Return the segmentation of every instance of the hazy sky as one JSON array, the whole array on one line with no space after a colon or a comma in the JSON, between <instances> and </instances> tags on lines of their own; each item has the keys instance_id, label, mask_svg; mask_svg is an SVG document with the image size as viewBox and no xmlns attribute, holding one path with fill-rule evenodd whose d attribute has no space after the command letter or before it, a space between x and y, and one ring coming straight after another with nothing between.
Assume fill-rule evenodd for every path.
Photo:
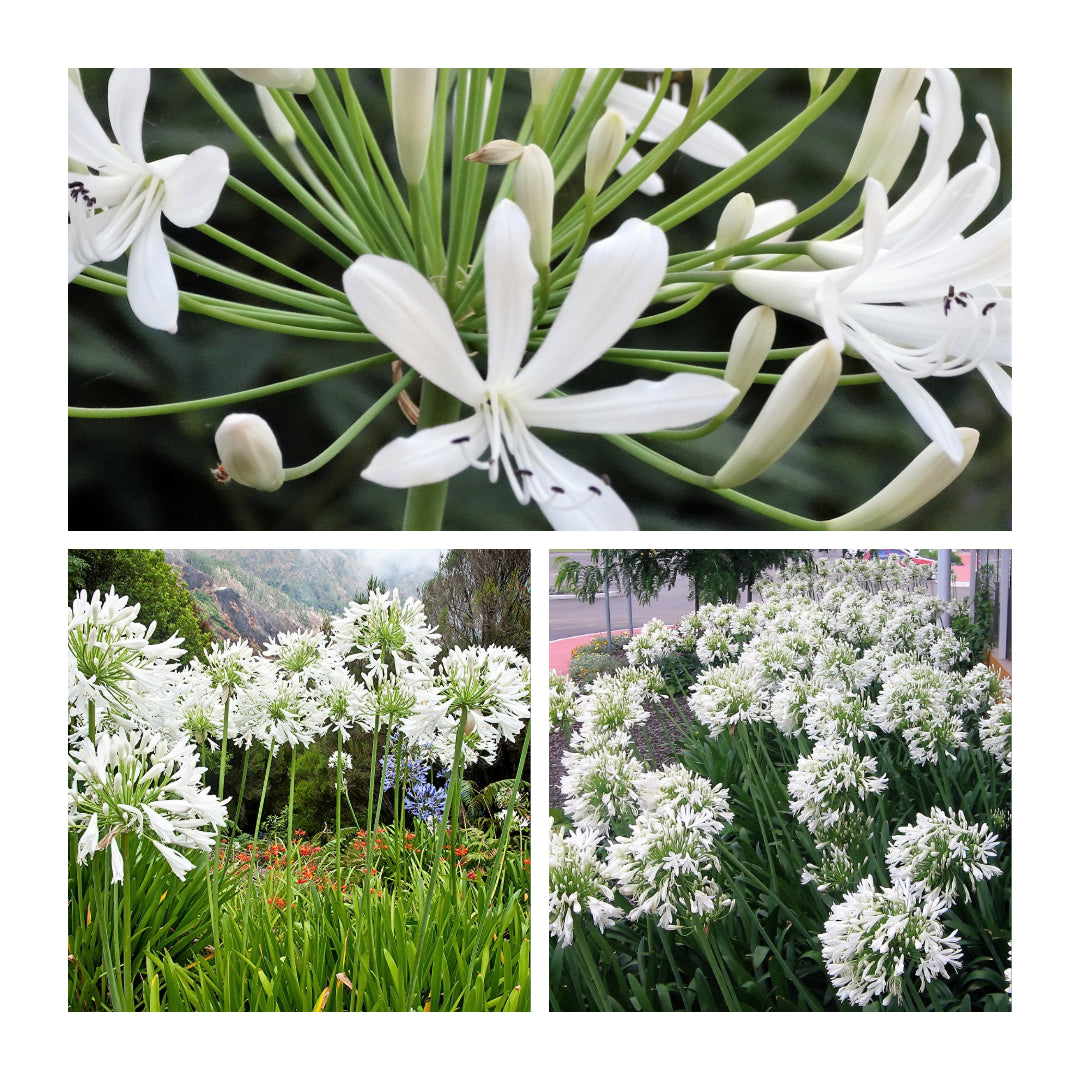
<instances>
[{"instance_id":1,"label":"hazy sky","mask_svg":"<svg viewBox=\"0 0 1080 1080\"><path fill-rule=\"evenodd\" d=\"M433 574L437 568L440 558L446 549L390 549L364 548L355 550L363 556L363 561L367 565L373 564L379 577L384 580L390 580L397 575L418 572Z\"/></svg>"}]
</instances>

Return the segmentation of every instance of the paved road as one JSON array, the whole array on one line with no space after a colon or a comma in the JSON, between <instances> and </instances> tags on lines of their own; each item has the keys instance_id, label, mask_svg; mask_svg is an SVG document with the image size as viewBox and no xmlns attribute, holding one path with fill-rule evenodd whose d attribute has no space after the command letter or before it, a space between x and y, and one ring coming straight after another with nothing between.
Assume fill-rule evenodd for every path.
<instances>
[{"instance_id":1,"label":"paved road","mask_svg":"<svg viewBox=\"0 0 1080 1080\"><path fill-rule=\"evenodd\" d=\"M602 593L591 606L575 598L549 598L549 641L593 632L602 633L606 630L606 611ZM687 599L689 587L688 583L661 595L654 603L644 606L634 601L631 610L635 627L640 627L650 619L660 617L667 623L675 623L693 609L693 600ZM610 598L612 631L625 631L628 626L627 598L618 593Z\"/></svg>"}]
</instances>

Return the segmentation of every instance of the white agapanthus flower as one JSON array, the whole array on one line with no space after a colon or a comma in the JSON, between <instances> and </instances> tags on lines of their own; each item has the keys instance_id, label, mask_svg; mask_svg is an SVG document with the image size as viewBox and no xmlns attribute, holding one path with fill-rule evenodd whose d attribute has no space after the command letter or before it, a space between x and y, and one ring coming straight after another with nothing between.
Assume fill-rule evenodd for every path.
<instances>
[{"instance_id":1,"label":"white agapanthus flower","mask_svg":"<svg viewBox=\"0 0 1080 1080\"><path fill-rule=\"evenodd\" d=\"M641 806L639 787L645 776L645 768L631 749L609 745L599 746L587 752L565 752L562 761L566 772L560 781L566 812L578 827L588 827L606 835L614 822L635 817Z\"/></svg>"},{"instance_id":2,"label":"white agapanthus flower","mask_svg":"<svg viewBox=\"0 0 1080 1080\"><path fill-rule=\"evenodd\" d=\"M881 691L871 709L874 722L884 731L900 733L907 745L912 760L919 765L936 761L941 754L956 758L954 751L967 745L967 735L962 718L950 703L957 677L920 662L915 662L899 668L884 677Z\"/></svg>"},{"instance_id":3,"label":"white agapanthus flower","mask_svg":"<svg viewBox=\"0 0 1080 1080\"><path fill-rule=\"evenodd\" d=\"M393 670L402 671L429 668L439 653L439 633L428 626L423 606L416 597L400 597L398 589L388 592L374 588L363 603L352 601L341 616L331 621L331 634L336 647L346 662L357 660L370 664L386 664Z\"/></svg>"},{"instance_id":4,"label":"white agapanthus flower","mask_svg":"<svg viewBox=\"0 0 1080 1080\"><path fill-rule=\"evenodd\" d=\"M194 865L176 849L212 850L217 830L226 821L227 808L202 785L203 767L196 765L196 747L185 739L176 740L145 730L100 733L94 742L84 737L69 755L68 827L80 832L76 861L83 864L98 851L109 847L114 881L123 881L123 860L118 839L127 833L148 838L181 881Z\"/></svg>"},{"instance_id":5,"label":"white agapanthus flower","mask_svg":"<svg viewBox=\"0 0 1080 1080\"><path fill-rule=\"evenodd\" d=\"M698 721L707 727L711 736L715 738L740 723L748 723L771 720L768 694L760 672L740 665L728 666L708 669L699 676L689 695L689 704Z\"/></svg>"},{"instance_id":6,"label":"white agapanthus flower","mask_svg":"<svg viewBox=\"0 0 1080 1080\"><path fill-rule=\"evenodd\" d=\"M873 757L861 755L846 741L836 738L827 738L815 744L810 755L801 756L788 778L789 806L792 813L818 841L844 847L865 834L867 816L865 802L870 795L882 792L888 786L888 778L877 774L877 761Z\"/></svg>"},{"instance_id":7,"label":"white agapanthus flower","mask_svg":"<svg viewBox=\"0 0 1080 1080\"><path fill-rule=\"evenodd\" d=\"M725 822L715 806L696 808L688 802L667 807L662 803L638 816L630 835L616 838L609 847L606 874L633 905L626 918L634 922L643 915L655 915L661 930L678 930L687 920L710 918L735 902L722 894L716 879L720 869L715 836Z\"/></svg>"},{"instance_id":8,"label":"white agapanthus flower","mask_svg":"<svg viewBox=\"0 0 1080 1080\"><path fill-rule=\"evenodd\" d=\"M951 905L959 895L968 901L974 883L1000 875L1003 871L987 861L996 857L1000 841L986 824L969 823L963 812L933 807L928 815L918 813L915 823L901 827L891 841L884 857L894 884L903 878L910 880L917 894L936 892Z\"/></svg>"},{"instance_id":9,"label":"white agapanthus flower","mask_svg":"<svg viewBox=\"0 0 1080 1080\"><path fill-rule=\"evenodd\" d=\"M92 707L100 721L110 714L122 727L138 723L138 710L143 706L157 715L174 711L164 691L174 683L177 660L183 656L182 640L176 633L164 642L151 644L157 623L146 626L136 621L141 605L128 603L128 596L118 596L112 588L103 598L98 590L89 599L85 590L78 593L68 611L68 691L69 721L80 734L88 729L88 709Z\"/></svg>"},{"instance_id":10,"label":"white agapanthus flower","mask_svg":"<svg viewBox=\"0 0 1080 1080\"><path fill-rule=\"evenodd\" d=\"M409 487L443 481L469 467L485 468L494 483L503 468L516 498L523 506L533 499L554 528L636 529L636 521L625 504L605 482L555 452L531 432L535 426L582 433L636 433L697 423L720 413L737 391L712 376L679 373L658 381L641 380L619 387L554 398L544 396L589 366L623 336L657 292L667 267L667 240L662 231L635 218L627 221L611 236L587 250L573 284L545 340L527 364L522 365L533 315L533 283L538 279L529 254L529 228L521 209L505 199L491 212L485 239L485 303L488 335L486 375L482 377L469 358L448 308L431 283L409 264L381 256L363 255L344 275L344 290L367 328L424 377L475 410L472 416L394 440L378 452L361 476L389 487Z\"/></svg>"},{"instance_id":11,"label":"white agapanthus flower","mask_svg":"<svg viewBox=\"0 0 1080 1080\"><path fill-rule=\"evenodd\" d=\"M615 893L605 879L602 865L596 853L602 838L599 832L589 829L564 830L554 828L549 818L549 932L564 949L573 943L575 915L588 914L601 932L622 918L623 912L613 901Z\"/></svg>"},{"instance_id":12,"label":"white agapanthus flower","mask_svg":"<svg viewBox=\"0 0 1080 1080\"><path fill-rule=\"evenodd\" d=\"M1006 773L1011 772L1011 726L1012 710L1011 699L991 705L985 717L980 718L978 727L980 746L997 761L1001 772Z\"/></svg>"},{"instance_id":13,"label":"white agapanthus flower","mask_svg":"<svg viewBox=\"0 0 1080 1080\"><path fill-rule=\"evenodd\" d=\"M149 327L175 332L179 307L179 292L161 226L161 214L181 228L204 224L212 214L229 173L228 158L224 150L207 145L191 153L147 162L143 152L142 122L150 85L150 70L116 68L109 77L108 98L113 140L108 137L73 80L68 81L69 160L89 171L69 171L69 282L89 264L112 261L128 250L127 296L134 314Z\"/></svg>"},{"instance_id":14,"label":"white agapanthus flower","mask_svg":"<svg viewBox=\"0 0 1080 1080\"><path fill-rule=\"evenodd\" d=\"M922 990L928 980L950 975L949 968L959 968L963 960L957 931L946 932L940 918L948 904L936 893L920 897L907 879L879 891L870 877L866 877L855 890L845 895L843 900L834 905L819 937L827 971L839 999L862 1007L881 997L885 1006L901 992L904 973L917 975Z\"/></svg>"},{"instance_id":15,"label":"white agapanthus flower","mask_svg":"<svg viewBox=\"0 0 1080 1080\"><path fill-rule=\"evenodd\" d=\"M871 177L865 185L865 222L860 259L853 265L818 271L745 269L734 272L733 283L748 298L819 324L837 351L849 346L878 372L926 433L956 465L965 457L960 435L921 381L928 376L954 376L978 368L1006 408L1010 408L1010 380L1001 367L1011 365L1011 300L997 287L1008 275L1011 262L1010 213L1008 208L972 236L962 236L986 202L980 197L993 167L976 163L953 178L930 208L889 248L882 247L889 207L883 186Z\"/></svg>"},{"instance_id":16,"label":"white agapanthus flower","mask_svg":"<svg viewBox=\"0 0 1080 1080\"><path fill-rule=\"evenodd\" d=\"M657 618L647 621L637 635L631 637L625 647L626 657L633 666L657 661L677 654L681 645L681 637L677 630L668 626L662 619Z\"/></svg>"}]
</instances>

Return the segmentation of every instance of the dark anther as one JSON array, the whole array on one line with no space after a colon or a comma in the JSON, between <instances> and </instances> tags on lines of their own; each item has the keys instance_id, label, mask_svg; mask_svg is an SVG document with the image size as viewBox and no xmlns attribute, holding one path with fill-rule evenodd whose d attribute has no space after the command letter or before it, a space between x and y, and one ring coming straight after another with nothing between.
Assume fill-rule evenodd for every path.
<instances>
[{"instance_id":1,"label":"dark anther","mask_svg":"<svg viewBox=\"0 0 1080 1080\"><path fill-rule=\"evenodd\" d=\"M523 469L516 470L516 475L520 477L531 477L534 475L531 470Z\"/></svg>"},{"instance_id":2,"label":"dark anther","mask_svg":"<svg viewBox=\"0 0 1080 1080\"><path fill-rule=\"evenodd\" d=\"M588 489L591 492L599 496L602 494L601 489L590 485Z\"/></svg>"},{"instance_id":3,"label":"dark anther","mask_svg":"<svg viewBox=\"0 0 1080 1080\"><path fill-rule=\"evenodd\" d=\"M468 442L471 437L466 435L452 440L452 444L462 444Z\"/></svg>"},{"instance_id":4,"label":"dark anther","mask_svg":"<svg viewBox=\"0 0 1080 1080\"><path fill-rule=\"evenodd\" d=\"M69 181L69 196L76 202L82 201L89 208L95 207L96 199L91 195L85 185L80 181Z\"/></svg>"},{"instance_id":5,"label":"dark anther","mask_svg":"<svg viewBox=\"0 0 1080 1080\"><path fill-rule=\"evenodd\" d=\"M996 306L996 302L987 303L982 309L980 313L984 316L993 308Z\"/></svg>"},{"instance_id":6,"label":"dark anther","mask_svg":"<svg viewBox=\"0 0 1080 1080\"><path fill-rule=\"evenodd\" d=\"M558 494L563 494L566 492L563 488L556 486L552 486L551 489L552 492Z\"/></svg>"}]
</instances>

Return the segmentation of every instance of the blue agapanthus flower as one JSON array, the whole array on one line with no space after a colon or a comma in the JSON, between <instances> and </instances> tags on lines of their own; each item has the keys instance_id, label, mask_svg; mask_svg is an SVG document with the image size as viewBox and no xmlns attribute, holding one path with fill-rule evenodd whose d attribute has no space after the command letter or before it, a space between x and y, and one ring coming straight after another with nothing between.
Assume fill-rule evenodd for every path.
<instances>
[{"instance_id":1,"label":"blue agapanthus flower","mask_svg":"<svg viewBox=\"0 0 1080 1080\"><path fill-rule=\"evenodd\" d=\"M418 819L441 819L445 806L447 794L446 788L441 788L426 779L409 787L404 794L403 803L405 809Z\"/></svg>"}]
</instances>

